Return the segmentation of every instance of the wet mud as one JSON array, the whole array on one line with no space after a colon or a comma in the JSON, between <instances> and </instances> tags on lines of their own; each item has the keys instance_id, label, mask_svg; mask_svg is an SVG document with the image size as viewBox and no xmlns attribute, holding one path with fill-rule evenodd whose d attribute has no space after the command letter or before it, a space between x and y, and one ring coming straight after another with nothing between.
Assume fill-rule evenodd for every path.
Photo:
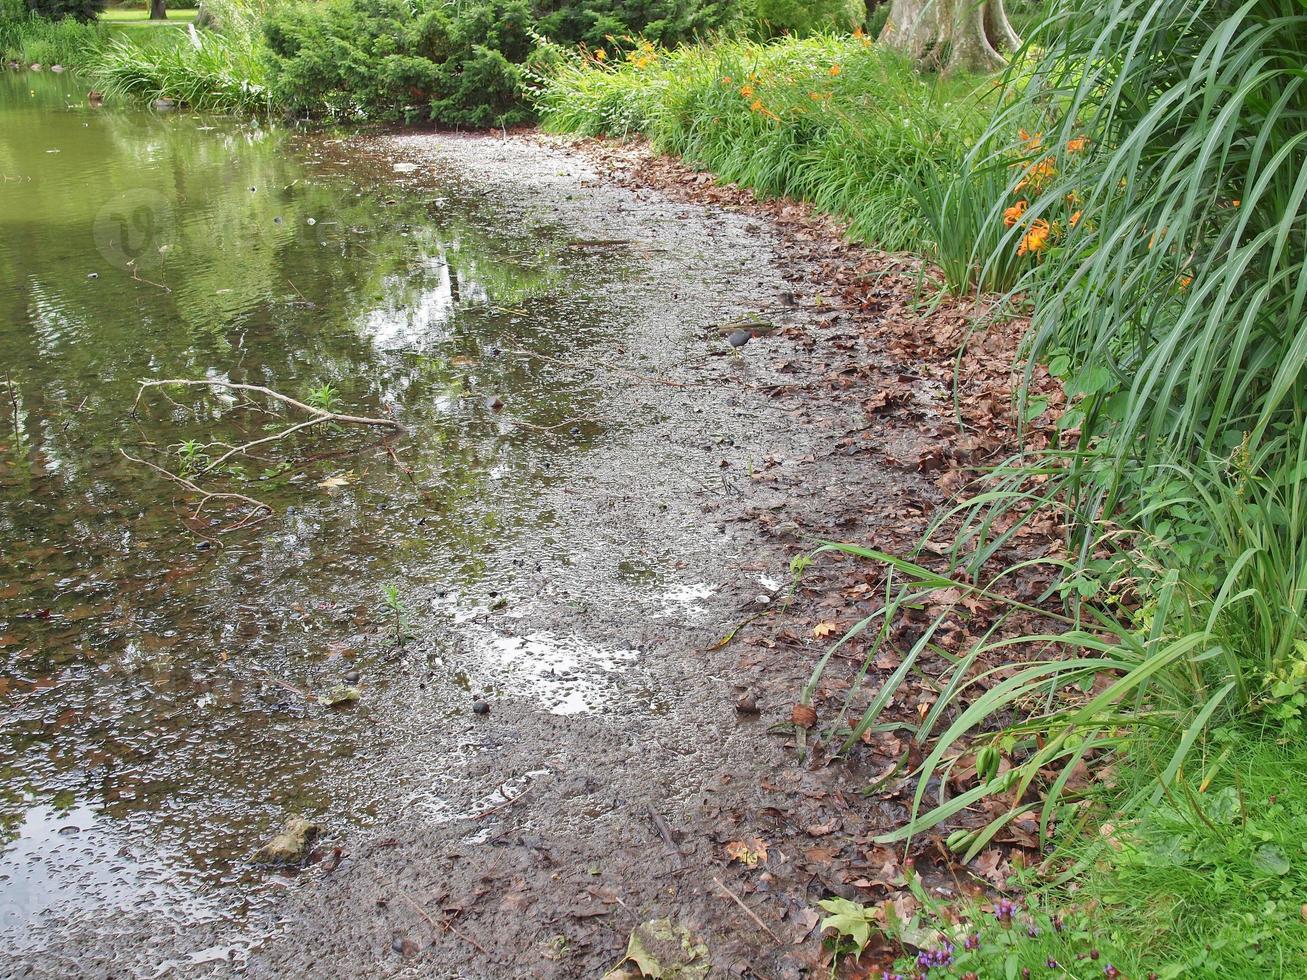
<instances>
[{"instance_id":1,"label":"wet mud","mask_svg":"<svg viewBox=\"0 0 1307 980\"><path fill-rule=\"evenodd\" d=\"M624 327L615 346L593 351L580 374L602 389L594 408L605 437L569 462L566 477L537 496L535 506L556 515L545 548L532 537L517 542L500 587L508 607L478 616L443 659L468 665L492 693L488 715L447 714L425 697L412 697L403 723L415 736L376 767L376 774L410 793L368 833L340 835L347 857L331 871L297 878L278 916L277 935L250 957L251 975L597 976L618 963L636 924L668 916L704 941L714 974L775 976L807 974L820 958L811 902L826 886L785 880L786 851L803 844L777 835L775 798L797 796L803 776L785 731L798 688L824 644L812 637L777 661L722 641L743 623L784 621L791 583L790 560L825 534L851 533L849 496L920 500L921 482L891 471L847 439L867 427L858 401L833 402L814 392L827 367L807 350L827 313L766 221L676 202L656 191L624 189L605 181L584 158L522 139L400 136L367 147L434 172L453 167L526 222L541 213L559 217L592 247L632 261L608 293L594 296L595 316L619 317ZM773 878L765 932L738 906L737 873L723 847L752 832L772 840L776 876L750 867L750 878ZM751 315L776 327L734 350L723 327ZM421 640L406 660L419 687L439 675L423 670ZM425 808L417 797L426 772L441 805ZM585 693L564 693L573 677Z\"/></svg>"}]
</instances>

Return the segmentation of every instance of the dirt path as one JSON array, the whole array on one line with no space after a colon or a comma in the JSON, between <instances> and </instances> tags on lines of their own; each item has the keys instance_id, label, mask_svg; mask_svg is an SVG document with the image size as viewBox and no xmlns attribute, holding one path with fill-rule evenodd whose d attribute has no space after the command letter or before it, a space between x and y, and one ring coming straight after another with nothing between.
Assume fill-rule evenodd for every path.
<instances>
[{"instance_id":1,"label":"dirt path","mask_svg":"<svg viewBox=\"0 0 1307 980\"><path fill-rule=\"evenodd\" d=\"M507 690L484 717L428 714L417 691L401 724L413 735L397 758L376 759L377 776L403 785L410 774L438 767L442 809L401 807L373 828L338 841L345 857L295 878L269 940L247 965L254 976L598 976L618 962L637 923L668 916L704 941L715 975L800 976L818 968L821 957L812 902L833 890L844 894L869 858L868 833L902 817L895 804L859 802L857 771L796 766L793 735L784 731L797 691L825 643L811 628L816 617L841 618L848 600L823 591L823 574L811 575L795 606L782 611L790 559L821 538L874 539L877 522L900 519L909 533L938 492L925 476L885 460L919 456L929 443L917 426L870 423L862 401L897 372L883 352L844 319L803 242L806 232L754 215L686 205L656 190L616 186L590 159L530 139L397 136L358 148L420 165L410 178L451 170L530 221L543 215L570 223L579 243L631 266L616 295L594 296L595 314L629 317L628 341L589 369L608 387L600 426L610 433L536 503L560 518L543 533L568 562L551 562L529 534L516 545L524 574L504 587L514 600L485 621L502 634L578 643L577 670L596 676L602 694L569 715ZM733 351L720 325L752 311L779 328ZM630 580L656 568L670 573L660 603L637 599ZM730 859L725 846L736 841L765 844L767 856L753 867ZM940 387L923 379L910 396L937 403ZM718 641L750 619L733 643Z\"/></svg>"}]
</instances>

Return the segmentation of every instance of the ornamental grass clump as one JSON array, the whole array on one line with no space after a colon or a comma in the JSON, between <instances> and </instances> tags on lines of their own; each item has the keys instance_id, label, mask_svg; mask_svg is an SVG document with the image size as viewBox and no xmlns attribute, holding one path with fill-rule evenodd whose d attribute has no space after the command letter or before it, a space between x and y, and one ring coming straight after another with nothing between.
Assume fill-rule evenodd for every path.
<instances>
[{"instance_id":1,"label":"ornamental grass clump","mask_svg":"<svg viewBox=\"0 0 1307 980\"><path fill-rule=\"evenodd\" d=\"M924 220L919 196L922 186L950 175L982 130L991 87L963 79L944 80L918 75L906 61L876 47L860 30L851 35L758 42L725 38L642 57L572 58L540 81L534 94L546 129L559 132L616 136L647 135L658 150L674 154L766 196L793 196L848 221L852 234L884 248L920 250L931 232Z\"/></svg>"},{"instance_id":2,"label":"ornamental grass clump","mask_svg":"<svg viewBox=\"0 0 1307 980\"><path fill-rule=\"evenodd\" d=\"M1295 0L1061 0L1029 46L967 167L1011 174L991 205L988 227L999 229L983 267L1025 262L1015 293L1029 303L1028 373L1041 363L1063 380L1068 401L1059 448L1017 456L988 473L982 490L943 514L926 539L954 542L946 572L867 549L830 547L880 561L894 573L887 604L855 627L873 661L894 641L888 624L939 588L987 598L1026 618L1015 630L1000 619L960 657L938 649L931 626L900 657L902 665L853 726L858 735L876 724L895 686L931 652L945 654L940 695L913 733L926 751L910 822L883 839L904 840L993 796L1004 801L1001 814L982 828L959 830L949 840L970 857L1019 815L1032 814L1045 843L1073 841L1109 809L1131 813L1157 806L1224 732L1276 740L1301 739L1307 707L1307 132L1307 9ZM1067 532L1059 552L999 568L1005 552L1037 515L1051 513ZM948 775L964 752L979 748L995 760L969 788L950 796ZM1051 578L1047 593L1017 603L1006 586L1015 575ZM1085 774L1104 773L1105 796ZM1049 629L1027 631L1038 613Z\"/></svg>"}]
</instances>

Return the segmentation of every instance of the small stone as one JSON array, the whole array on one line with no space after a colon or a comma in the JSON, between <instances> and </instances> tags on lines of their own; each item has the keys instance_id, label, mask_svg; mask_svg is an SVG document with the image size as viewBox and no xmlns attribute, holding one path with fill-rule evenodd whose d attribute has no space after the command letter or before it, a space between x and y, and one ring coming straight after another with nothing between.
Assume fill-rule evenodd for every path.
<instances>
[{"instance_id":1,"label":"small stone","mask_svg":"<svg viewBox=\"0 0 1307 980\"><path fill-rule=\"evenodd\" d=\"M478 715L488 715L490 711L490 706L485 700L475 700L472 706L473 712Z\"/></svg>"},{"instance_id":2,"label":"small stone","mask_svg":"<svg viewBox=\"0 0 1307 980\"><path fill-rule=\"evenodd\" d=\"M89 272L86 278L91 280L98 279L99 277L97 272Z\"/></svg>"},{"instance_id":3,"label":"small stone","mask_svg":"<svg viewBox=\"0 0 1307 980\"><path fill-rule=\"evenodd\" d=\"M413 940L399 936L395 936L392 940L391 947L393 951L407 958L416 955L420 949Z\"/></svg>"},{"instance_id":4,"label":"small stone","mask_svg":"<svg viewBox=\"0 0 1307 980\"><path fill-rule=\"evenodd\" d=\"M748 329L740 328L733 331L727 338L729 344L734 348L740 348L747 344L752 338L752 334Z\"/></svg>"},{"instance_id":5,"label":"small stone","mask_svg":"<svg viewBox=\"0 0 1307 980\"><path fill-rule=\"evenodd\" d=\"M756 696L753 692L747 692L736 701L735 709L739 714L748 715L758 715L760 711Z\"/></svg>"},{"instance_id":6,"label":"small stone","mask_svg":"<svg viewBox=\"0 0 1307 980\"><path fill-rule=\"evenodd\" d=\"M766 605L770 604L772 600L770 595L761 592L754 600L756 604L762 605Z\"/></svg>"},{"instance_id":7,"label":"small stone","mask_svg":"<svg viewBox=\"0 0 1307 980\"><path fill-rule=\"evenodd\" d=\"M322 830L321 826L303 817L295 816L286 820L280 832L254 854L253 859L255 863L267 865L279 865L298 864L304 859L312 842Z\"/></svg>"},{"instance_id":8,"label":"small stone","mask_svg":"<svg viewBox=\"0 0 1307 980\"><path fill-rule=\"evenodd\" d=\"M358 683L360 679L360 672L356 670L351 670L346 672L343 676L344 681L348 684L353 685Z\"/></svg>"},{"instance_id":9,"label":"small stone","mask_svg":"<svg viewBox=\"0 0 1307 980\"><path fill-rule=\"evenodd\" d=\"M338 707L357 702L361 696L357 688L343 684L336 684L318 698L319 702L328 707Z\"/></svg>"}]
</instances>

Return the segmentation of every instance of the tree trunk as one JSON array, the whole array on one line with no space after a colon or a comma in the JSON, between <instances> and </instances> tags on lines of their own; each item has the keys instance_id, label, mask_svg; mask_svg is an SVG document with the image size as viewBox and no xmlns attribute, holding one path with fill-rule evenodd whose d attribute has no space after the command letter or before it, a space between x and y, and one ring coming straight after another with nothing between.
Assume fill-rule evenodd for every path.
<instances>
[{"instance_id":1,"label":"tree trunk","mask_svg":"<svg viewBox=\"0 0 1307 980\"><path fill-rule=\"evenodd\" d=\"M150 0L150 12L149 16L151 20L162 20L166 19L166 0Z\"/></svg>"},{"instance_id":2,"label":"tree trunk","mask_svg":"<svg viewBox=\"0 0 1307 980\"><path fill-rule=\"evenodd\" d=\"M957 71L990 72L1001 70L1007 64L1002 52L1014 52L1022 43L1009 23L1002 0L893 0L891 11L879 39L881 43L905 54L919 65L948 73Z\"/></svg>"},{"instance_id":3,"label":"tree trunk","mask_svg":"<svg viewBox=\"0 0 1307 980\"><path fill-rule=\"evenodd\" d=\"M1004 0L989 0L985 4L985 16L984 25L985 33L993 47L1000 53L1013 54L1022 46L1022 40L1011 25L1005 9Z\"/></svg>"}]
</instances>

